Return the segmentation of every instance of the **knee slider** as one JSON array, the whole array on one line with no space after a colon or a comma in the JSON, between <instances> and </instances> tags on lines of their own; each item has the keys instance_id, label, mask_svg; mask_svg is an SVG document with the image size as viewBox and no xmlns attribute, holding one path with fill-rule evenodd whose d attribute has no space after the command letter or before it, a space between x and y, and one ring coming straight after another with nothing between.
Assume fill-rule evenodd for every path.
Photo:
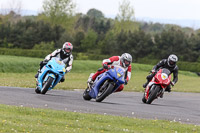
<instances>
[{"instance_id":1,"label":"knee slider","mask_svg":"<svg viewBox=\"0 0 200 133\"><path fill-rule=\"evenodd\" d=\"M99 72L103 70L105 68L99 68L98 70Z\"/></svg>"}]
</instances>

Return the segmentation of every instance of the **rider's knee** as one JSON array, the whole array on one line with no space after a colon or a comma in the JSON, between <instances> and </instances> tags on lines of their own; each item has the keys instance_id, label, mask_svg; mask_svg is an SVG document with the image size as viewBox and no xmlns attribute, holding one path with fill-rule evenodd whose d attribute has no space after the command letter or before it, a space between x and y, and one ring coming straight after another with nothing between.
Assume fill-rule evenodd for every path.
<instances>
[{"instance_id":1,"label":"rider's knee","mask_svg":"<svg viewBox=\"0 0 200 133\"><path fill-rule=\"evenodd\" d=\"M123 90L124 86L125 85L121 85L115 92L119 92Z\"/></svg>"},{"instance_id":2,"label":"rider's knee","mask_svg":"<svg viewBox=\"0 0 200 133\"><path fill-rule=\"evenodd\" d=\"M149 81L153 78L151 77L153 76L149 75L145 78Z\"/></svg>"},{"instance_id":3,"label":"rider's knee","mask_svg":"<svg viewBox=\"0 0 200 133\"><path fill-rule=\"evenodd\" d=\"M99 68L98 71L99 72L103 71L105 69L103 68Z\"/></svg>"},{"instance_id":4,"label":"rider's knee","mask_svg":"<svg viewBox=\"0 0 200 133\"><path fill-rule=\"evenodd\" d=\"M152 79L155 75L156 74L151 74L149 75L145 78L149 81L153 80Z\"/></svg>"}]
</instances>

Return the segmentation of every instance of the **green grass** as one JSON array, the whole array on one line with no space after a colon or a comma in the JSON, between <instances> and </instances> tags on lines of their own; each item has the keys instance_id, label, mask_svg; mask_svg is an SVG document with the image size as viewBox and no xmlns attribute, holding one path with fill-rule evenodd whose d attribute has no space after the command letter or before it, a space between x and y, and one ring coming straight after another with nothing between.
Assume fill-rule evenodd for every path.
<instances>
[{"instance_id":1,"label":"green grass","mask_svg":"<svg viewBox=\"0 0 200 133\"><path fill-rule=\"evenodd\" d=\"M39 62L40 64L41 59L37 58L22 57L16 56L10 56L0 55L0 72L9 73L22 73L33 72L38 70Z\"/></svg>"},{"instance_id":2,"label":"green grass","mask_svg":"<svg viewBox=\"0 0 200 133\"><path fill-rule=\"evenodd\" d=\"M195 125L191 125L183 124L176 122L172 121L156 120L146 120L127 117L113 116L107 115L87 114L62 111L58 111L47 109L40 109L23 107L19 107L4 105L0 105L0 132L10 132L8 133L17 132L39 132L58 133L62 133L66 132L71 133L73 132L78 133L117 133L121 132L144 133L162 133L160 132L169 133L177 133L181 132L181 133L185 132L195 133L200 132L200 127Z\"/></svg>"},{"instance_id":3,"label":"green grass","mask_svg":"<svg viewBox=\"0 0 200 133\"><path fill-rule=\"evenodd\" d=\"M35 58L22 57L10 56L2 56L1 54L0 59L0 86L8 86L23 87L34 88L35 86L35 81L34 76L37 71L39 67L39 62L43 59ZM73 67L71 72L65 75L66 79L64 83L61 83L56 86L55 89L63 89L67 90L72 89L85 89L86 87L86 82L90 73L92 72L96 72L99 67L100 69L102 61L79 60L75 60L73 64ZM132 76L131 80L125 88L124 90L127 91L143 91L142 84L147 81L146 80L146 76L148 75L149 70L151 70L153 66L152 65L148 65L133 63L132 66ZM199 79L199 77L195 74L190 72L180 71L179 72L179 80L177 84L173 87L173 91L184 92L200 92Z\"/></svg>"},{"instance_id":4,"label":"green grass","mask_svg":"<svg viewBox=\"0 0 200 133\"><path fill-rule=\"evenodd\" d=\"M0 72L5 73L25 73L36 72L39 68L40 61L44 60L43 59L37 58L24 57L16 56L10 56L0 55ZM75 60L73 63L73 67L72 71L75 72L81 72L96 71L98 67L101 67L101 61L79 60Z\"/></svg>"}]
</instances>

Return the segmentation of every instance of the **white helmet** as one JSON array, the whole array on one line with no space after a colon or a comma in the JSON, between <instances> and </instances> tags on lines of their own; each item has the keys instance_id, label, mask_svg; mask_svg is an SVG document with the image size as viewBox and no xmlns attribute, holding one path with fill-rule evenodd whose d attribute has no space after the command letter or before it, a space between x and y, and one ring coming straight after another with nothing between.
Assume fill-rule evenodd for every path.
<instances>
[{"instance_id":1,"label":"white helmet","mask_svg":"<svg viewBox=\"0 0 200 133\"><path fill-rule=\"evenodd\" d=\"M73 47L73 45L69 42L65 42L63 45L62 50L64 54L68 56L72 53Z\"/></svg>"},{"instance_id":2,"label":"white helmet","mask_svg":"<svg viewBox=\"0 0 200 133\"><path fill-rule=\"evenodd\" d=\"M167 62L170 67L174 67L175 66L177 61L178 61L178 57L176 55L172 54L168 57L168 58Z\"/></svg>"},{"instance_id":3,"label":"white helmet","mask_svg":"<svg viewBox=\"0 0 200 133\"><path fill-rule=\"evenodd\" d=\"M132 62L132 57L129 53L125 53L121 55L120 60L122 64L123 67L128 67Z\"/></svg>"}]
</instances>

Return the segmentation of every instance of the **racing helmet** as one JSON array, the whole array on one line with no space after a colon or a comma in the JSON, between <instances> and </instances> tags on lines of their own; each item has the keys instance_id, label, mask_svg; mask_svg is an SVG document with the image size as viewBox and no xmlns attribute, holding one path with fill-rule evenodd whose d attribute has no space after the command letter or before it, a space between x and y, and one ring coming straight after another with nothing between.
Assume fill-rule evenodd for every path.
<instances>
[{"instance_id":1,"label":"racing helmet","mask_svg":"<svg viewBox=\"0 0 200 133\"><path fill-rule=\"evenodd\" d=\"M63 45L62 50L64 54L68 56L72 53L73 47L73 45L69 42L65 42Z\"/></svg>"},{"instance_id":2,"label":"racing helmet","mask_svg":"<svg viewBox=\"0 0 200 133\"><path fill-rule=\"evenodd\" d=\"M122 64L123 67L128 67L132 62L132 57L129 53L125 53L121 55L120 60Z\"/></svg>"},{"instance_id":3,"label":"racing helmet","mask_svg":"<svg viewBox=\"0 0 200 133\"><path fill-rule=\"evenodd\" d=\"M178 61L178 57L176 55L172 54L168 57L167 62L170 67L174 67L175 66L177 61Z\"/></svg>"}]
</instances>

